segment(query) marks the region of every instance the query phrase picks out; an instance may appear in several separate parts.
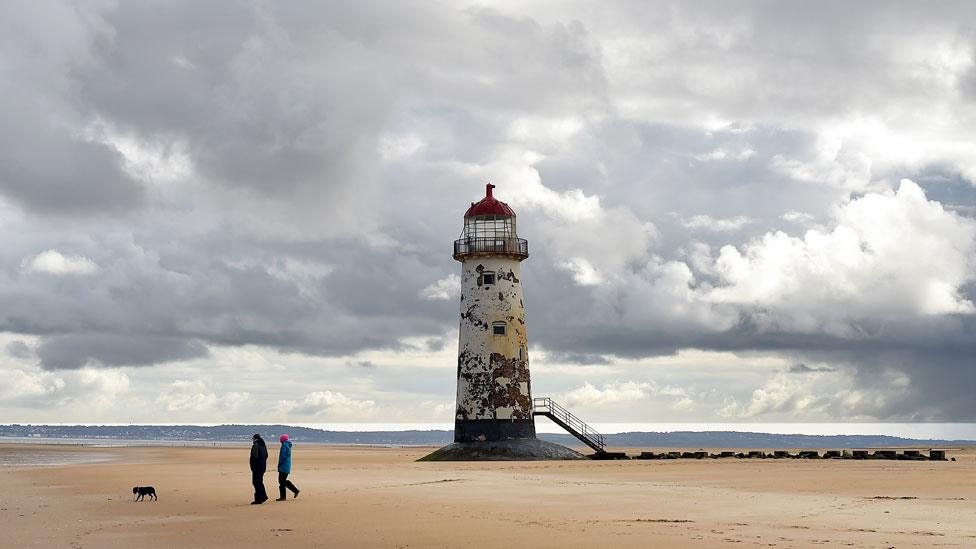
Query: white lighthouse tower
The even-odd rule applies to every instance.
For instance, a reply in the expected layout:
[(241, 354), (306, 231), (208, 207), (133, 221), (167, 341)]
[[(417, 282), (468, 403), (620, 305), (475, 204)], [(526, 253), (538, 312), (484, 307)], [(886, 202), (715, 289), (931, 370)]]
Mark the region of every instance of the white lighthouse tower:
[(536, 439), (529, 367), (527, 337), (520, 265), (529, 256), (527, 240), (518, 237), (515, 212), (506, 204), (493, 197), (494, 184), (486, 185), (486, 196), (466, 210), (462, 234), (454, 243), (453, 258), (462, 263), (461, 276), (460, 322), (457, 372), (457, 392), (454, 443), (424, 458), (431, 460), (499, 459), (580, 459), (581, 454), (564, 447)]
[(528, 257), (528, 242), (517, 237), (515, 213), (509, 206), (493, 197), (493, 185), (487, 184), (485, 198), (471, 206), (464, 215), (464, 227), (461, 235), (454, 245), (454, 258), (462, 263), (455, 442), (492, 441), (535, 437), (530, 381), (524, 306), (521, 282), (520, 263)]

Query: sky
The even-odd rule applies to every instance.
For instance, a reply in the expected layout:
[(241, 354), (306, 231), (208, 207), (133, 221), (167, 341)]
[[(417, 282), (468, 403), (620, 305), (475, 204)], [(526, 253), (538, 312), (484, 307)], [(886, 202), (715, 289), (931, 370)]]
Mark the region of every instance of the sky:
[(515, 210), (532, 255), (521, 265), (534, 396), (550, 396), (591, 422), (974, 422), (976, 417), (976, 8), (973, 2), (369, 2), (91, 2), (5, 2), (0, 5), (0, 372), (0, 422), (129, 422), (450, 423), (454, 410), (460, 265), (450, 257), (467, 206), (483, 196), (486, 182)]

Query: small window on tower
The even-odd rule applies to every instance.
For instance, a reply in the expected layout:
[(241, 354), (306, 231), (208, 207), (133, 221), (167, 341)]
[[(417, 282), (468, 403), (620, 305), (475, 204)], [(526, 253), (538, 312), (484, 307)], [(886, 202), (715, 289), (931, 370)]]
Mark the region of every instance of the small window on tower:
[(492, 326), (493, 334), (494, 335), (502, 336), (506, 335), (506, 322), (494, 322)]
[(495, 284), (495, 273), (491, 272), (486, 272), (482, 274), (482, 280), (484, 285), (491, 285)]

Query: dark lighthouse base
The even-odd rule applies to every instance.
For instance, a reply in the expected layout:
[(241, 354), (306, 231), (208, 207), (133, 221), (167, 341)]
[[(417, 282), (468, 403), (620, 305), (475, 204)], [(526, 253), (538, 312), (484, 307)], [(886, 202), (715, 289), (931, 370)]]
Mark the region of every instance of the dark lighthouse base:
[(529, 461), (586, 459), (583, 455), (566, 447), (536, 438), (534, 418), (527, 419), (487, 419), (469, 420), (457, 419), (455, 423), (455, 442), (429, 454), (417, 461)]
[(458, 443), (494, 441), (500, 441), (512, 439), (536, 439), (534, 417), (528, 419), (485, 419), (467, 420), (459, 419), (455, 420), (454, 440)]
[(524, 438), (495, 441), (456, 442), (439, 449), (418, 460), (419, 461), (532, 461), (555, 460), (572, 460), (587, 459), (584, 455), (571, 449), (549, 442), (533, 438)]

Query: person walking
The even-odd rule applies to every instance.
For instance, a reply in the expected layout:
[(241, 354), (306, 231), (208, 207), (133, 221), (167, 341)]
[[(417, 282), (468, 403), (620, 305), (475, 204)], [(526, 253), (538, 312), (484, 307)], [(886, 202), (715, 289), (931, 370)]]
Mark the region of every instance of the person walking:
[(291, 471), (292, 459), (292, 443), (289, 439), (289, 435), (283, 434), (280, 438), (281, 445), (279, 455), (277, 470), (280, 496), (276, 501), (286, 501), (286, 489), (291, 490), (297, 499), (300, 491), (288, 478)]
[(263, 477), (266, 471), (268, 455), (267, 447), (265, 442), (259, 434), (254, 434), (250, 455), (250, 468), (252, 472), (252, 482), (254, 489), (254, 501), (251, 502), (252, 505), (261, 504), (269, 499), (264, 484)]

